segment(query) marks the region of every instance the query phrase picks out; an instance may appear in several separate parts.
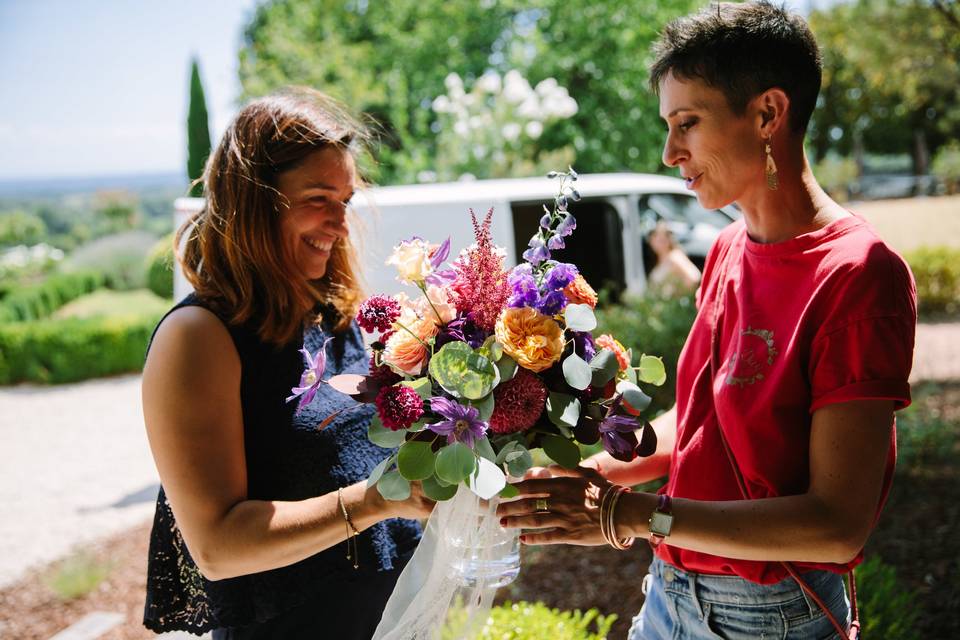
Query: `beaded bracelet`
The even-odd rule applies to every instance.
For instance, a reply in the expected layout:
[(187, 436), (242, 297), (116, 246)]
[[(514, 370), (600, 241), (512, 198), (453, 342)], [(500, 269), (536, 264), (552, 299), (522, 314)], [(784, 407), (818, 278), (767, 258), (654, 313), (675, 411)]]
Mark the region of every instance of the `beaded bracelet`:
[(353, 569), (359, 569), (358, 556), (358, 544), (356, 539), (359, 534), (350, 517), (342, 497), (342, 488), (338, 488), (338, 503), (346, 524), (347, 560), (353, 560)]

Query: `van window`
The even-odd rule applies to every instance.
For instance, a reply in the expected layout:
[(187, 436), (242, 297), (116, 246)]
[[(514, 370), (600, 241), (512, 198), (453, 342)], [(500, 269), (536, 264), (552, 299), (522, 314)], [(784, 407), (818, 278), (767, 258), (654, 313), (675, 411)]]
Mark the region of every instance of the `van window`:
[[(566, 249), (551, 252), (553, 259), (576, 264), (584, 277), (596, 290), (607, 289), (613, 300), (618, 299), (626, 285), (625, 280), (622, 222), (614, 206), (604, 199), (570, 202), (570, 211), (577, 219), (577, 229), (566, 241)], [(529, 240), (539, 227), (539, 221), (543, 214), (542, 202), (528, 204), (524, 203), (512, 203), (516, 257), (519, 261), (528, 244)]]
[(731, 219), (723, 213), (717, 210), (706, 209), (701, 206), (695, 197), (681, 194), (652, 194), (640, 198), (639, 207), (642, 216), (654, 214), (655, 219), (663, 219), (669, 222), (681, 222), (691, 227), (699, 224), (704, 223), (721, 230), (730, 223)]

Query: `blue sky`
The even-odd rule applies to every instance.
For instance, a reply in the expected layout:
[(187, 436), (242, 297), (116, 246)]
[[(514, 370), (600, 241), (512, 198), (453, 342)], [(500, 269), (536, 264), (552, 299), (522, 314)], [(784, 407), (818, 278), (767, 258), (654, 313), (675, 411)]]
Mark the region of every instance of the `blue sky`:
[[(185, 123), (188, 95), (189, 61), (192, 52), (199, 56), (213, 135), (216, 140), (235, 111), (239, 87), (237, 80), (237, 56), (242, 30), (257, 0), (0, 0), (0, 180), (184, 171), (185, 159)], [(802, 12), (837, 0), (791, 0), (790, 5)]]

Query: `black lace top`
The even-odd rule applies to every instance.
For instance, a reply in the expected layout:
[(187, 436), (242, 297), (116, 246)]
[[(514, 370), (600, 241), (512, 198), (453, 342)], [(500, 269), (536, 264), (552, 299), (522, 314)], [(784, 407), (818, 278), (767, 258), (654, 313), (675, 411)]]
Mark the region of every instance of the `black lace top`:
[[(355, 405), (354, 400), (322, 385), (312, 403), (295, 417), (296, 401), (284, 402), (292, 387), (297, 386), (304, 365), (298, 341), (278, 349), (261, 342), (250, 328), (228, 327), (241, 360), (241, 390), (249, 498), (264, 500), (299, 500), (321, 495), (362, 480), (389, 452), (370, 443), (365, 433), (374, 409), (366, 405), (341, 414), (321, 432), (314, 426), (337, 410)], [(384, 520), (358, 536), (360, 569), (347, 560), (345, 542), (295, 564), (278, 569), (217, 581), (208, 581), (199, 572), (188, 551), (161, 486), (150, 541), (144, 625), (155, 632), (179, 630), (200, 634), (215, 628), (244, 626), (265, 621), (323, 594), (352, 589), (362, 593), (365, 579), (393, 569), (399, 558), (407, 557), (421, 537), (418, 523), (407, 520)], [(317, 327), (305, 330), (304, 343), (314, 353), (327, 337), (334, 336), (327, 346), (327, 371), (324, 377), (346, 372), (365, 373), (369, 362), (357, 325), (345, 333), (331, 333)], [(190, 305), (207, 306), (191, 294), (171, 310)]]

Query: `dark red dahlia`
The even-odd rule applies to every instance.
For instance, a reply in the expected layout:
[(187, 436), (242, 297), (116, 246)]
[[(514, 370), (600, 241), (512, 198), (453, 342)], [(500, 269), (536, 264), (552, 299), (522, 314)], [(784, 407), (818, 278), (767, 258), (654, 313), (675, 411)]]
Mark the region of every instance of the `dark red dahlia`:
[(528, 429), (536, 423), (544, 409), (548, 392), (538, 375), (519, 367), (513, 379), (497, 386), (494, 392), (495, 405), (489, 424), (492, 431), (502, 434), (514, 433)]
[(408, 428), (420, 418), (424, 412), (423, 400), (417, 392), (410, 387), (399, 385), (382, 387), (378, 393), (375, 401), (379, 416), (384, 426), (394, 431)]

